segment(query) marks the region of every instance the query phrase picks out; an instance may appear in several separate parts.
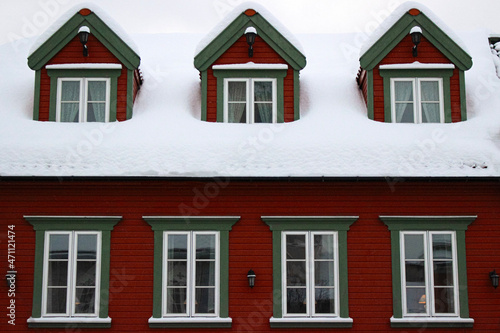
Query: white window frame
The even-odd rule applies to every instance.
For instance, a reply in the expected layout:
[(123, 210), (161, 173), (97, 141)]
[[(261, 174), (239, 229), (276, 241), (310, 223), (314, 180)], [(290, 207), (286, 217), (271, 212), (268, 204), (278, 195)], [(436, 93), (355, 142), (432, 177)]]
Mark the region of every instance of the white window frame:
[[(458, 274), (456, 240), (456, 235), (455, 231), (400, 231), (401, 275), (401, 289), (403, 317), (421, 317), (425, 318), (434, 317), (459, 317), (460, 315), (459, 290), (457, 280), (458, 282)], [(454, 295), (454, 313), (436, 313), (435, 309), (434, 294), (434, 270), (432, 269), (433, 265), (432, 235), (436, 235), (441, 234), (451, 235), (452, 242), (451, 246), (452, 246), (453, 277), (454, 281), (453, 287)], [(405, 250), (404, 235), (422, 235), (424, 240), (424, 260), (425, 282), (426, 305), (432, 305), (426, 307), (426, 313), (408, 313), (407, 309), (406, 288)]]
[[(282, 234), (281, 264), (282, 276), (282, 308), (283, 318), (301, 317), (304, 318), (339, 317), (339, 269), (338, 246), (338, 231), (284, 231)], [(332, 235), (334, 240), (333, 245), (334, 249), (334, 268), (335, 272), (334, 281), (334, 299), (335, 312), (330, 314), (323, 313), (319, 314), (315, 314), (315, 305), (314, 262), (314, 235)], [(287, 272), (286, 268), (287, 264), (286, 251), (286, 235), (305, 235), (306, 245), (306, 301), (307, 299), (306, 314), (300, 314), (294, 313), (288, 314), (287, 311)]]
[(224, 78), (224, 102), (223, 121), (228, 124), (228, 88), (229, 82), (246, 82), (246, 123), (250, 124), (254, 123), (255, 115), (254, 86), (254, 82), (272, 82), (272, 123), (277, 123), (277, 78)]
[(56, 121), (61, 123), (61, 102), (62, 86), (62, 82), (67, 81), (76, 81), (80, 83), (79, 109), (79, 113), (78, 122), (87, 122), (88, 88), (88, 81), (102, 81), (106, 82), (106, 89), (105, 112), (105, 122), (109, 122), (110, 114), (110, 85), (111, 79), (109, 78), (92, 77), (86, 78), (62, 77), (57, 79), (57, 92), (56, 115)]
[[(95, 318), (99, 316), (100, 295), (101, 261), (102, 237), (100, 231), (46, 231), (45, 234), (43, 276), (42, 303), (42, 317), (66, 317), (70, 318), (77, 317), (90, 317)], [(97, 235), (96, 264), (96, 275), (95, 296), (94, 313), (84, 313), (80, 314), (75, 312), (76, 276), (77, 261), (76, 257), (77, 253), (77, 235)], [(66, 312), (63, 314), (59, 313), (55, 314), (51, 313), (47, 313), (47, 306), (48, 276), (49, 266), (48, 262), (49, 258), (50, 241), (50, 235), (69, 235), (68, 252), (68, 274), (67, 278), (68, 284), (68, 289), (66, 297)]]
[(444, 123), (445, 119), (444, 112), (444, 105), (443, 82), (443, 78), (434, 78), (390, 78), (391, 100), (391, 118), (393, 123), (396, 123), (396, 115), (395, 86), (395, 82), (412, 82), (413, 94), (413, 106), (414, 123), (422, 123), (422, 107), (420, 83), (425, 81), (432, 82), (438, 82), (439, 92), (439, 107), (440, 119), (439, 123)]
[[(220, 311), (220, 292), (219, 288), (220, 282), (220, 233), (216, 231), (164, 231), (163, 236), (163, 252), (162, 267), (162, 317), (167, 318), (177, 317), (192, 318), (215, 318), (219, 317)], [(187, 235), (187, 281), (186, 304), (186, 313), (173, 313), (171, 314), (167, 313), (166, 294), (167, 290), (166, 286), (167, 276), (167, 267), (168, 235)], [(196, 248), (196, 235), (215, 235), (215, 288), (214, 313), (201, 313), (199, 314), (195, 313), (195, 295), (196, 259), (195, 261), (196, 251), (192, 251)]]

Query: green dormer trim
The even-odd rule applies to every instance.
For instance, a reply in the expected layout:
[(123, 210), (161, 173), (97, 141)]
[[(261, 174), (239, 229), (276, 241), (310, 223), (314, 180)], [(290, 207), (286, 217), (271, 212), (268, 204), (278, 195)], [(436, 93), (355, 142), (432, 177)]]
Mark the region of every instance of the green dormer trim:
[(306, 59), (304, 55), (261, 15), (258, 12), (251, 16), (248, 16), (243, 12), (231, 23), (209, 44), (194, 57), (194, 66), (201, 72), (206, 70), (232, 45), (244, 34), (247, 27), (255, 27), (259, 36), (275, 51), (295, 70), (300, 70), (304, 68), (306, 64)]
[(140, 58), (131, 47), (127, 44), (102, 20), (93, 12), (85, 16), (78, 11), (46, 41), (35, 51), (28, 57), (28, 66), (34, 70), (39, 70), (77, 35), (78, 31), (81, 26), (88, 26), (92, 34), (114, 55), (122, 62), (124, 66), (131, 70), (138, 68), (140, 63)]
[(408, 34), (413, 26), (417, 25), (421, 27), (423, 35), (441, 52), (462, 71), (469, 70), (472, 66), (472, 57), (453, 40), (436, 24), (429, 19), (424, 13), (420, 12), (416, 15), (412, 15), (407, 11), (384, 35), (361, 56), (360, 60), (361, 68), (365, 69), (369, 71), (379, 64), (382, 59)]

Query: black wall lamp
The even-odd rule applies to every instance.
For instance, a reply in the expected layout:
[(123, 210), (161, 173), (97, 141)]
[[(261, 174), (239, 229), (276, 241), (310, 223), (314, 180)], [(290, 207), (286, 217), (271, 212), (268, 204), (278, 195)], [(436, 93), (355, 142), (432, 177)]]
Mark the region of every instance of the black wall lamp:
[(499, 276), (496, 272), (496, 270), (494, 270), (489, 273), (489, 274), (492, 285), (495, 288), (497, 288), (499, 283)]
[(81, 44), (82, 42), (83, 48), (83, 56), (86, 57), (88, 56), (88, 49), (86, 44), (87, 44), (90, 31), (89, 27), (85, 26), (81, 26), (78, 32), (78, 33)]
[(251, 288), (253, 288), (255, 284), (255, 280), (256, 276), (253, 270), (251, 268), (247, 274), (248, 281), (250, 289)]
[(417, 47), (421, 40), (422, 34), (422, 29), (418, 26), (414, 26), (410, 31), (411, 38), (414, 45), (413, 50), (413, 57), (417, 57), (418, 55)]
[(256, 38), (257, 33), (256, 29), (253, 27), (248, 27), (245, 31), (246, 40), (249, 46), (248, 52), (248, 56), (251, 57), (253, 57), (253, 45), (255, 41), (255, 36)]
[(5, 275), (6, 279), (7, 286), (9, 289), (12, 284), (15, 284), (16, 279), (17, 271), (7, 271), (7, 274)]

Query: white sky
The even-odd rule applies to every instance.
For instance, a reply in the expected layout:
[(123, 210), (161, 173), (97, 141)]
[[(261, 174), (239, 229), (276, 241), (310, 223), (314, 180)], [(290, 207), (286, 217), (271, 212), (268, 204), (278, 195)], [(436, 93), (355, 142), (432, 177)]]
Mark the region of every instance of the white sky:
[[(100, 0), (95, 2), (121, 25), (129, 33), (209, 32), (232, 8), (245, 1), (238, 0)], [(323, 32), (327, 33), (360, 32), (370, 33), (394, 8), (404, 1), (398, 0), (254, 0), (254, 2), (261, 3), (293, 33)], [(3, 0), (0, 19), (0, 45), (16, 39), (38, 36), (61, 15), (76, 4), (89, 1), (73, 0), (23, 0), (11, 1)], [(481, 28), (486, 29), (490, 32), (500, 34), (500, 0), (420, 0), (419, 2), (427, 6), (449, 26), (457, 31)]]

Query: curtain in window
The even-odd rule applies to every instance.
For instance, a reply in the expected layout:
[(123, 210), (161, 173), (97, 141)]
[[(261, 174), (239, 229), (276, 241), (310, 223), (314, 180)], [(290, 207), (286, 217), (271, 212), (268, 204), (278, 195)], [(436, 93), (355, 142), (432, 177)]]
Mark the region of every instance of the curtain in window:
[(215, 235), (200, 234), (196, 236), (196, 263), (195, 269), (196, 273), (195, 282), (195, 313), (215, 313), (215, 273), (216, 259), (216, 240)]
[(49, 244), (48, 271), (47, 285), (46, 310), (48, 314), (65, 314), (67, 310), (68, 276), (69, 256), (68, 258), (69, 248), (69, 234), (61, 234), (59, 235), (50, 235), (48, 240)]
[(422, 115), (422, 123), (440, 123), (440, 112), (439, 89), (439, 83), (436, 81), (421, 81), (420, 84), (421, 99)]
[(273, 96), (272, 87), (272, 82), (260, 82), (258, 81), (254, 83), (254, 98), (255, 116), (254, 123), (272, 123), (272, 94)]
[(234, 81), (232, 82), (228, 82), (228, 122), (233, 123), (246, 123), (246, 82), (242, 81)]
[(167, 244), (168, 244), (167, 261), (166, 301), (166, 313), (186, 313), (186, 306), (188, 305), (187, 294), (187, 288), (188, 250), (187, 246), (188, 242), (188, 236), (185, 234), (174, 234), (168, 235)]
[(395, 114), (397, 123), (414, 123), (414, 112), (413, 81), (394, 81), (395, 105)]
[(105, 122), (106, 92), (106, 81), (88, 81), (88, 86), (87, 109), (87, 122)]
[(80, 81), (61, 81), (61, 109), (60, 122), (78, 122), (79, 120), (80, 91)]

